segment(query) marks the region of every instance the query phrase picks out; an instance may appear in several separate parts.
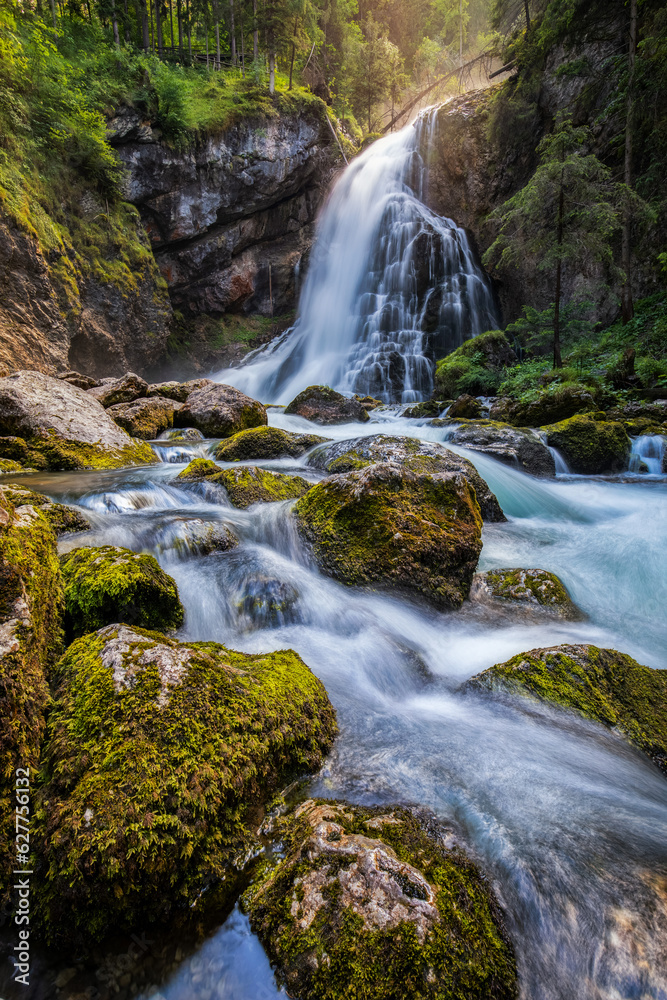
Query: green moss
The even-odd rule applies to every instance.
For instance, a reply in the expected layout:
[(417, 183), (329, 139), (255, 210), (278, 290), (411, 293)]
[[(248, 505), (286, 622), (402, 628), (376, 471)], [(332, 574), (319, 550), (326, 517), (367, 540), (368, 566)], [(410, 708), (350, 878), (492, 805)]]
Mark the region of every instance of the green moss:
[(466, 341), (458, 348), (437, 363), (434, 381), (433, 399), (457, 399), (461, 394), (484, 395), (493, 394), (497, 389), (500, 382), (503, 367), (516, 361), (516, 357), (503, 331), (489, 331)]
[(470, 680), (465, 687), (471, 689), (494, 690), (498, 688), (531, 695), (575, 710), (621, 732), (646, 753), (667, 773), (667, 671), (657, 670), (641, 665), (625, 654), (589, 645), (563, 645), (519, 654), (505, 663), (497, 665)]
[(0, 473), (4, 474), (19, 473), (25, 472), (27, 470), (18, 462), (11, 459), (0, 459)]
[(432, 477), (415, 473), (392, 464), (376, 464), (364, 470), (330, 478), (316, 485), (296, 503), (294, 511), (300, 533), (310, 544), (320, 566), (332, 576), (350, 585), (380, 585), (415, 592), (441, 607), (459, 607), (467, 595), (481, 548), (481, 517), (474, 490), (461, 475), (448, 473)]
[(156, 633), (116, 626), (75, 641), (59, 664), (55, 705), (49, 719), (48, 742), (44, 756), (45, 778), (35, 835), (45, 859), (36, 908), (45, 939), (70, 946), (134, 927), (144, 929), (153, 922), (187, 914), (201, 893), (216, 885), (233, 890), (255, 834), (258, 807), (289, 779), (318, 769), (336, 733), (335, 715), (323, 687), (299, 657), (289, 649), (263, 656), (238, 653), (214, 643), (179, 644)]
[(571, 600), (564, 586), (556, 575), (547, 571), (537, 570), (512, 569), (490, 571), (484, 575), (494, 597), (510, 600), (533, 599), (537, 603), (543, 606), (570, 604)]
[(148, 628), (161, 630), (178, 628), (183, 622), (183, 612), (175, 582), (161, 568), (153, 556), (113, 546), (83, 547), (72, 550), (62, 557), (61, 564), (66, 600), (66, 626), (69, 637), (76, 637), (113, 623), (122, 622)]
[(3, 488), (4, 495), (16, 506), (30, 505), (40, 509), (40, 513), (45, 517), (57, 536), (65, 533), (89, 530), (91, 526), (89, 521), (74, 507), (52, 502), (48, 497), (17, 485), (9, 485)]
[(229, 462), (233, 461), (266, 460), (283, 457), (298, 457), (315, 445), (327, 442), (326, 438), (311, 434), (293, 434), (274, 427), (262, 426), (241, 431), (218, 445), (214, 453), (216, 460)]
[(598, 421), (584, 415), (578, 415), (546, 427), (548, 445), (558, 448), (562, 452), (571, 470), (576, 473), (589, 474), (620, 471), (627, 468), (631, 445), (627, 432), (621, 423), (609, 421)]
[(0, 618), (3, 634), (3, 648), (0, 660), (0, 865), (0, 904), (7, 903), (16, 833), (14, 826), (14, 775), (18, 767), (29, 769), (31, 787), (36, 780), (49, 697), (46, 674), (62, 649), (63, 592), (54, 534), (46, 518), (36, 508), (22, 505), (19, 513), (7, 492), (0, 487)]
[(212, 461), (207, 459), (198, 458), (191, 461), (188, 465), (176, 478), (176, 480), (187, 481), (200, 481), (211, 477), (222, 471), (221, 468)]
[(21, 438), (0, 438), (0, 455), (18, 461), (23, 465), (36, 469), (52, 471), (87, 469), (113, 469), (136, 465), (151, 464), (157, 461), (155, 454), (150, 446), (145, 442), (132, 439), (130, 444), (120, 449), (112, 449), (97, 445), (65, 439), (53, 434), (43, 437), (33, 437), (25, 440)]
[(210, 481), (225, 488), (232, 504), (237, 507), (244, 508), (259, 502), (277, 502), (301, 497), (311, 489), (313, 484), (300, 477), (274, 473), (255, 467), (245, 466), (224, 470), (211, 478)]
[[(488, 885), (474, 865), (458, 850), (447, 851), (406, 808), (372, 809), (337, 803), (306, 803), (277, 825), (286, 857), (273, 868), (267, 867), (259, 881), (242, 897), (252, 925), (264, 943), (291, 995), (307, 1000), (402, 1000), (406, 997), (427, 1000), (450, 1000), (517, 997), (518, 993), (516, 969), (512, 949), (503, 930), (501, 917)], [(403, 919), (392, 919), (383, 895), (383, 871), (391, 872), (384, 884), (400, 887)], [(379, 870), (375, 894), (363, 874), (353, 872), (361, 853), (366, 859), (373, 850)], [(429, 901), (428, 915), (420, 932), (414, 901)], [(313, 876), (319, 882), (319, 899), (311, 890)], [(387, 917), (386, 924), (372, 918), (379, 912)], [(349, 892), (349, 875), (355, 879), (354, 893)], [(343, 841), (345, 848), (336, 854), (336, 845)], [(390, 890), (394, 904), (396, 889)]]

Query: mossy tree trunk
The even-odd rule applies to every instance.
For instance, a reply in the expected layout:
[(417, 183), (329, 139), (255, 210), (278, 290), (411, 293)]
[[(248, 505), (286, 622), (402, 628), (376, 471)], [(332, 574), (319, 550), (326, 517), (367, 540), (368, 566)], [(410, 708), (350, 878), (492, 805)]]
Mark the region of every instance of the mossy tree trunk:
[[(562, 291), (562, 259), (559, 253), (556, 270), (556, 282), (554, 316), (553, 368), (562, 368), (562, 363), (560, 337), (560, 307)], [(557, 239), (559, 250), (562, 246), (563, 236), (564, 196), (563, 175), (561, 173), (561, 180), (559, 198)]]
[[(632, 162), (632, 127), (633, 105), (633, 89), (637, 44), (637, 0), (630, 0), (630, 13), (627, 97), (624, 160), (624, 182), (627, 188), (631, 190), (633, 181)], [(624, 211), (622, 235), (622, 265), (625, 275), (621, 298), (622, 320), (624, 324), (633, 319), (634, 311), (632, 292), (631, 232), (632, 222), (631, 208), (628, 204)]]

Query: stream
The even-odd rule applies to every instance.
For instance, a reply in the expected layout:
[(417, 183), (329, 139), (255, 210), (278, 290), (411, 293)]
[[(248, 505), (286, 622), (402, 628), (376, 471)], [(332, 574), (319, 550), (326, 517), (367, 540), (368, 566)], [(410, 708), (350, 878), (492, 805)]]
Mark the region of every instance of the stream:
[[(539, 567), (558, 573), (587, 619), (541, 625), (491, 617), (466, 603), (461, 611), (444, 613), (394, 596), (345, 587), (320, 575), (299, 542), (290, 515), (291, 502), (258, 505), (242, 511), (230, 506), (223, 491), (206, 485), (187, 489), (173, 483), (187, 460), (205, 451), (208, 442), (162, 451), (172, 461), (134, 470), (29, 475), (19, 480), (59, 500), (78, 504), (94, 523), (93, 531), (61, 539), (61, 550), (83, 544), (116, 544), (152, 553), (177, 582), (186, 613), (181, 639), (218, 641), (248, 653), (293, 647), (322, 680), (338, 713), (341, 734), (322, 772), (300, 791), (366, 803), (415, 802), (431, 807), (491, 876), (502, 903), (518, 960), (523, 997), (532, 999), (667, 998), (667, 782), (647, 758), (611, 732), (571, 714), (526, 701), (462, 696), (457, 689), (468, 677), (519, 652), (543, 645), (583, 642), (617, 648), (653, 667), (667, 668), (667, 494), (664, 477), (632, 475), (605, 479), (566, 476), (540, 481), (478, 454), (455, 448), (472, 460), (498, 497), (509, 521), (485, 526), (480, 569), (505, 566)], [(169, 968), (157, 966), (151, 986), (116, 994), (134, 1000), (152, 995), (170, 1000), (257, 1000), (279, 996), (268, 961), (238, 908), (194, 953), (183, 952)], [(386, 407), (368, 422), (324, 429), (337, 440), (384, 432), (443, 442), (448, 430), (398, 416), (398, 408)], [(231, 525), (242, 542), (232, 551), (199, 556), (188, 545), (188, 523), (194, 519), (219, 520)], [(323, 429), (273, 408), (269, 423), (291, 430)], [(317, 479), (304, 458), (258, 463)]]

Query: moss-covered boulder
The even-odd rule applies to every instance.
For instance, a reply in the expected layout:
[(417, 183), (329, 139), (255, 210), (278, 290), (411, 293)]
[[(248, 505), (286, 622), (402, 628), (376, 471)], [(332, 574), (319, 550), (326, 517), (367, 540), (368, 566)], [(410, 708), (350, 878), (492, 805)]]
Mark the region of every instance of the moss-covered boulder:
[(40, 757), (40, 748), (45, 728), (45, 712), (49, 702), (47, 672), (62, 650), (62, 617), (64, 606), (62, 583), (56, 549), (56, 539), (50, 524), (38, 508), (28, 504), (14, 503), (7, 491), (0, 488), (0, 909), (9, 901), (14, 869), (18, 867), (16, 855), (15, 796), (16, 776), (22, 777), (21, 784), (32, 789), (36, 783)]
[(254, 466), (243, 466), (224, 470), (209, 479), (212, 483), (224, 487), (231, 503), (236, 507), (245, 508), (260, 502), (274, 502), (294, 499), (304, 496), (314, 484), (300, 477), (274, 473)]
[(14, 438), (14, 447), (24, 447), (25, 458), (5, 455), (36, 469), (63, 470), (88, 468), (103, 469), (156, 462), (155, 454), (147, 443), (132, 438), (112, 420), (98, 401), (87, 392), (65, 381), (47, 376), (38, 372), (22, 371), (0, 379), (0, 436)]
[(595, 474), (627, 470), (631, 446), (631, 441), (623, 425), (619, 422), (599, 421), (584, 415), (577, 415), (545, 428), (548, 444), (559, 449), (572, 472), (583, 474)]
[(296, 396), (284, 410), (285, 414), (297, 415), (313, 422), (328, 425), (338, 424), (350, 422), (364, 422), (370, 419), (367, 411), (358, 398), (348, 398), (327, 386), (316, 385), (308, 387)]
[(582, 614), (573, 602), (561, 580), (553, 573), (540, 569), (511, 568), (513, 569), (497, 569), (475, 574), (470, 592), (470, 601), (494, 606), (524, 609), (544, 613), (549, 616), (573, 620), (583, 618)]
[(267, 424), (267, 416), (265, 406), (231, 386), (217, 383), (208, 383), (189, 392), (183, 406), (175, 412), (174, 421), (176, 426), (193, 427), (199, 430), (207, 437), (215, 437), (226, 438), (242, 430)]
[(535, 434), (528, 430), (522, 430), (505, 423), (488, 421), (470, 421), (456, 427), (448, 436), (448, 441), (461, 447), (480, 452), (529, 474), (540, 477), (555, 477), (555, 465), (554, 458), (549, 449)]
[(148, 398), (140, 398), (130, 402), (119, 403), (109, 407), (107, 412), (117, 424), (133, 437), (146, 440), (154, 440), (164, 431), (173, 427), (174, 413), (181, 408), (182, 404), (161, 396), (156, 396)]
[(114, 546), (75, 548), (61, 557), (61, 568), (65, 591), (66, 609), (65, 620), (68, 637), (80, 636), (112, 623), (119, 622), (162, 631), (178, 628), (183, 622), (184, 615), (175, 582), (161, 568), (153, 556)]
[(316, 561), (324, 572), (346, 584), (386, 588), (422, 598), (441, 608), (458, 608), (467, 596), (481, 549), (481, 517), (474, 490), (461, 473), (420, 474), (392, 463), (379, 463), (357, 471), (330, 477), (317, 484), (296, 503), (294, 512), (300, 534), (309, 545)]
[(352, 997), (368, 1000), (503, 1000), (518, 997), (517, 974), (512, 948), (503, 927), (500, 910), (487, 881), (460, 849), (447, 850), (433, 817), (419, 817), (405, 808), (365, 808), (339, 803), (308, 800), (276, 824), (285, 857), (274, 866), (267, 865), (261, 877), (246, 891), (242, 903), (290, 995), (299, 1000), (341, 1000)]
[(451, 404), (447, 412), (447, 416), (453, 419), (475, 419), (481, 417), (482, 413), (482, 406), (478, 399), (468, 394), (462, 394)]
[(322, 685), (295, 653), (289, 650), (263, 655), (244, 655), (214, 643), (182, 644), (153, 632), (114, 625), (75, 641), (58, 665), (56, 699), (50, 718), (44, 762), (46, 783), (41, 795), (38, 850), (45, 859), (36, 909), (45, 938), (72, 946), (113, 932), (141, 928), (189, 909), (201, 892), (217, 884), (231, 893), (254, 841), (259, 807), (274, 791), (293, 778), (317, 770), (336, 733), (335, 715)]
[(176, 477), (175, 482), (199, 482), (210, 478), (218, 474), (223, 471), (216, 463), (208, 459), (198, 458), (192, 460)]
[(197, 390), (210, 386), (214, 384), (212, 380), (205, 378), (198, 378), (181, 383), (174, 380), (160, 383), (154, 383), (149, 385), (147, 391), (147, 396), (160, 396), (171, 399), (177, 402), (185, 402), (190, 394)]
[(333, 474), (361, 469), (378, 462), (392, 462), (418, 473), (461, 472), (474, 489), (483, 519), (488, 522), (501, 522), (506, 520), (497, 499), (471, 462), (439, 444), (418, 441), (413, 438), (383, 435), (374, 435), (335, 443), (316, 450), (308, 459), (308, 466)]
[(622, 733), (650, 757), (667, 774), (667, 672), (643, 666), (627, 655), (614, 650), (581, 644), (536, 649), (523, 653), (472, 678), (464, 686), (465, 690), (502, 691), (528, 695), (578, 711), (582, 714)]
[(40, 510), (51, 526), (56, 536), (76, 532), (90, 530), (91, 522), (75, 507), (54, 502), (48, 497), (17, 485), (11, 484), (1, 488), (5, 496), (9, 498), (15, 506), (30, 505)]
[(553, 388), (546, 388), (529, 401), (513, 400), (499, 400), (491, 409), (491, 418), (503, 420), (520, 427), (537, 427), (566, 419), (576, 414), (594, 411), (598, 408), (592, 394), (581, 385), (557, 385)]
[(422, 402), (412, 405), (402, 412), (401, 416), (410, 419), (420, 419), (437, 418), (440, 414), (447, 404), (448, 401), (432, 399), (427, 401)]
[(299, 457), (315, 445), (327, 442), (326, 438), (311, 434), (296, 434), (284, 431), (274, 427), (265, 426), (245, 430), (222, 442), (215, 448), (214, 455), (217, 460), (226, 462), (275, 459), (283, 457)]
[(505, 334), (501, 331), (489, 331), (466, 341), (458, 348), (437, 363), (434, 379), (434, 398), (439, 399), (457, 398), (463, 393), (486, 395), (494, 392), (500, 380), (502, 370), (517, 363), (517, 357)]

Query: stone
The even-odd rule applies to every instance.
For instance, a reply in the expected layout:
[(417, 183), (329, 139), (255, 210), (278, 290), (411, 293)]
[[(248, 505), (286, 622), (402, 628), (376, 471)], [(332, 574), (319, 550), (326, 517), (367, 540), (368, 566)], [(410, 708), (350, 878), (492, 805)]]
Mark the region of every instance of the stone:
[(56, 377), (84, 390), (100, 386), (99, 380), (89, 376), (73, 371), (66, 371), (58, 374)]
[(475, 574), (470, 591), (470, 601), (500, 607), (507, 606), (534, 611), (550, 616), (571, 620), (578, 620), (584, 617), (571, 599), (565, 587), (555, 574), (539, 569), (511, 568), (513, 569), (497, 569)]
[(313, 483), (297, 476), (283, 475), (252, 466), (242, 466), (221, 471), (207, 480), (224, 488), (234, 507), (245, 508), (259, 502), (274, 502), (295, 499), (304, 495), (312, 488)]
[(183, 405), (170, 399), (158, 396), (147, 398), (140, 398), (131, 402), (117, 403), (107, 408), (107, 412), (117, 424), (129, 433), (133, 437), (146, 440), (155, 440), (164, 431), (173, 428), (174, 415)]
[(631, 448), (631, 441), (622, 423), (603, 420), (596, 420), (586, 415), (577, 415), (544, 428), (549, 445), (557, 448), (562, 454), (570, 470), (575, 473), (584, 474), (597, 474), (609, 472), (619, 472), (627, 469)]
[(348, 398), (326, 386), (310, 386), (297, 395), (288, 405), (285, 409), (285, 414), (294, 414), (316, 423), (325, 424), (337, 424), (351, 422), (364, 422), (370, 420), (367, 410), (357, 398)]
[(447, 412), (447, 417), (454, 419), (460, 418), (469, 419), (474, 419), (480, 417), (482, 413), (482, 407), (480, 401), (468, 394), (461, 395), (452, 403)]
[(39, 510), (49, 523), (56, 536), (71, 533), (90, 530), (91, 523), (78, 508), (69, 505), (65, 505), (51, 501), (48, 497), (17, 485), (10, 485), (0, 488), (8, 499), (16, 506), (29, 505)]
[(160, 552), (175, 551), (181, 558), (188, 555), (203, 556), (218, 552), (225, 552), (237, 546), (238, 540), (228, 525), (217, 521), (210, 521), (197, 518), (179, 518), (170, 521), (156, 532), (155, 545)]
[(128, 372), (120, 378), (110, 380), (105, 378), (97, 387), (87, 390), (92, 397), (96, 399), (106, 408), (121, 403), (127, 403), (146, 396), (148, 387), (147, 381), (132, 372)]
[(459, 847), (446, 848), (444, 832), (432, 815), (393, 806), (371, 808), (309, 799), (272, 823), (272, 831), (282, 846), (275, 862), (267, 864), (241, 899), (253, 929), (263, 943), (289, 996), (310, 1000), (362, 997), (366, 1000), (494, 997), (503, 1000), (519, 996), (514, 954), (489, 883)]
[(272, 427), (265, 426), (245, 430), (222, 442), (215, 448), (214, 455), (217, 460), (226, 462), (256, 460), (267, 460), (285, 457), (299, 457), (316, 445), (324, 443), (329, 439), (317, 435), (307, 434), (295, 434)]
[(416, 404), (404, 410), (401, 416), (410, 419), (438, 418), (440, 414), (447, 404), (443, 401), (434, 399)]
[(440, 399), (457, 398), (463, 393), (474, 393), (487, 396), (494, 391), (499, 381), (503, 369), (516, 364), (518, 359), (503, 331), (495, 330), (480, 334), (467, 340), (453, 351), (437, 362), (434, 377), (434, 396)]
[(196, 427), (207, 437), (227, 437), (246, 429), (267, 424), (267, 415), (264, 406), (233, 387), (217, 383), (212, 383), (190, 392), (183, 407), (175, 415), (176, 424), (185, 427)]
[(65, 626), (69, 638), (77, 637), (116, 622), (162, 631), (182, 626), (184, 614), (175, 582), (161, 568), (154, 557), (146, 553), (136, 553), (124, 548), (115, 546), (73, 548), (60, 559), (65, 595)]
[(478, 451), (529, 474), (540, 477), (555, 477), (555, 464), (553, 456), (546, 445), (533, 433), (515, 428), (508, 424), (496, 423), (466, 422), (455, 429), (448, 438), (448, 442), (474, 451)]
[(21, 371), (0, 380), (0, 435), (20, 438), (28, 448), (27, 455), (33, 467), (42, 469), (117, 468), (127, 465), (145, 464), (155, 462), (155, 455), (148, 444), (134, 440), (111, 419), (99, 402), (88, 393), (64, 381), (31, 371)]
[(136, 627), (114, 624), (76, 640), (59, 664), (43, 768), (49, 777), (39, 796), (40, 821), (33, 831), (34, 847), (43, 864), (36, 908), (41, 938), (54, 946), (86, 948), (109, 933), (149, 932), (151, 925), (186, 913), (205, 886), (215, 886), (220, 905), (229, 905), (239, 889), (240, 873), (249, 855), (257, 850), (257, 809), (294, 778), (318, 770), (336, 735), (336, 717), (321, 683), (292, 650), (256, 655), (235, 652), (215, 643), (182, 643)]
[(501, 522), (506, 520), (497, 499), (471, 462), (439, 444), (418, 441), (413, 438), (383, 435), (374, 435), (335, 443), (316, 450), (308, 459), (308, 466), (330, 473), (340, 473), (362, 468), (377, 462), (393, 462), (419, 473), (461, 472), (474, 489), (483, 519), (487, 522)]
[(551, 390), (545, 390), (539, 394), (537, 398), (528, 402), (499, 400), (491, 407), (490, 418), (503, 420), (520, 427), (537, 427), (563, 420), (580, 413), (593, 411), (597, 409), (595, 401), (591, 393), (578, 386), (563, 385)]
[(620, 652), (585, 644), (573, 644), (534, 649), (520, 654), (473, 677), (463, 685), (463, 691), (496, 692), (524, 695), (572, 709), (613, 729), (622, 733), (645, 753), (667, 774), (667, 671), (649, 668)]
[(149, 384), (147, 391), (148, 397), (157, 396), (172, 399), (177, 402), (185, 402), (189, 395), (196, 390), (215, 384), (210, 379), (202, 378), (190, 380), (180, 383), (176, 381), (170, 381), (159, 383)]
[(300, 535), (309, 546), (315, 561), (323, 572), (346, 584), (391, 590), (425, 600), (439, 608), (459, 608), (468, 594), (481, 548), (481, 517), (474, 490), (460, 472), (417, 473), (395, 463), (384, 462), (326, 479), (312, 487), (295, 505), (294, 513)]

